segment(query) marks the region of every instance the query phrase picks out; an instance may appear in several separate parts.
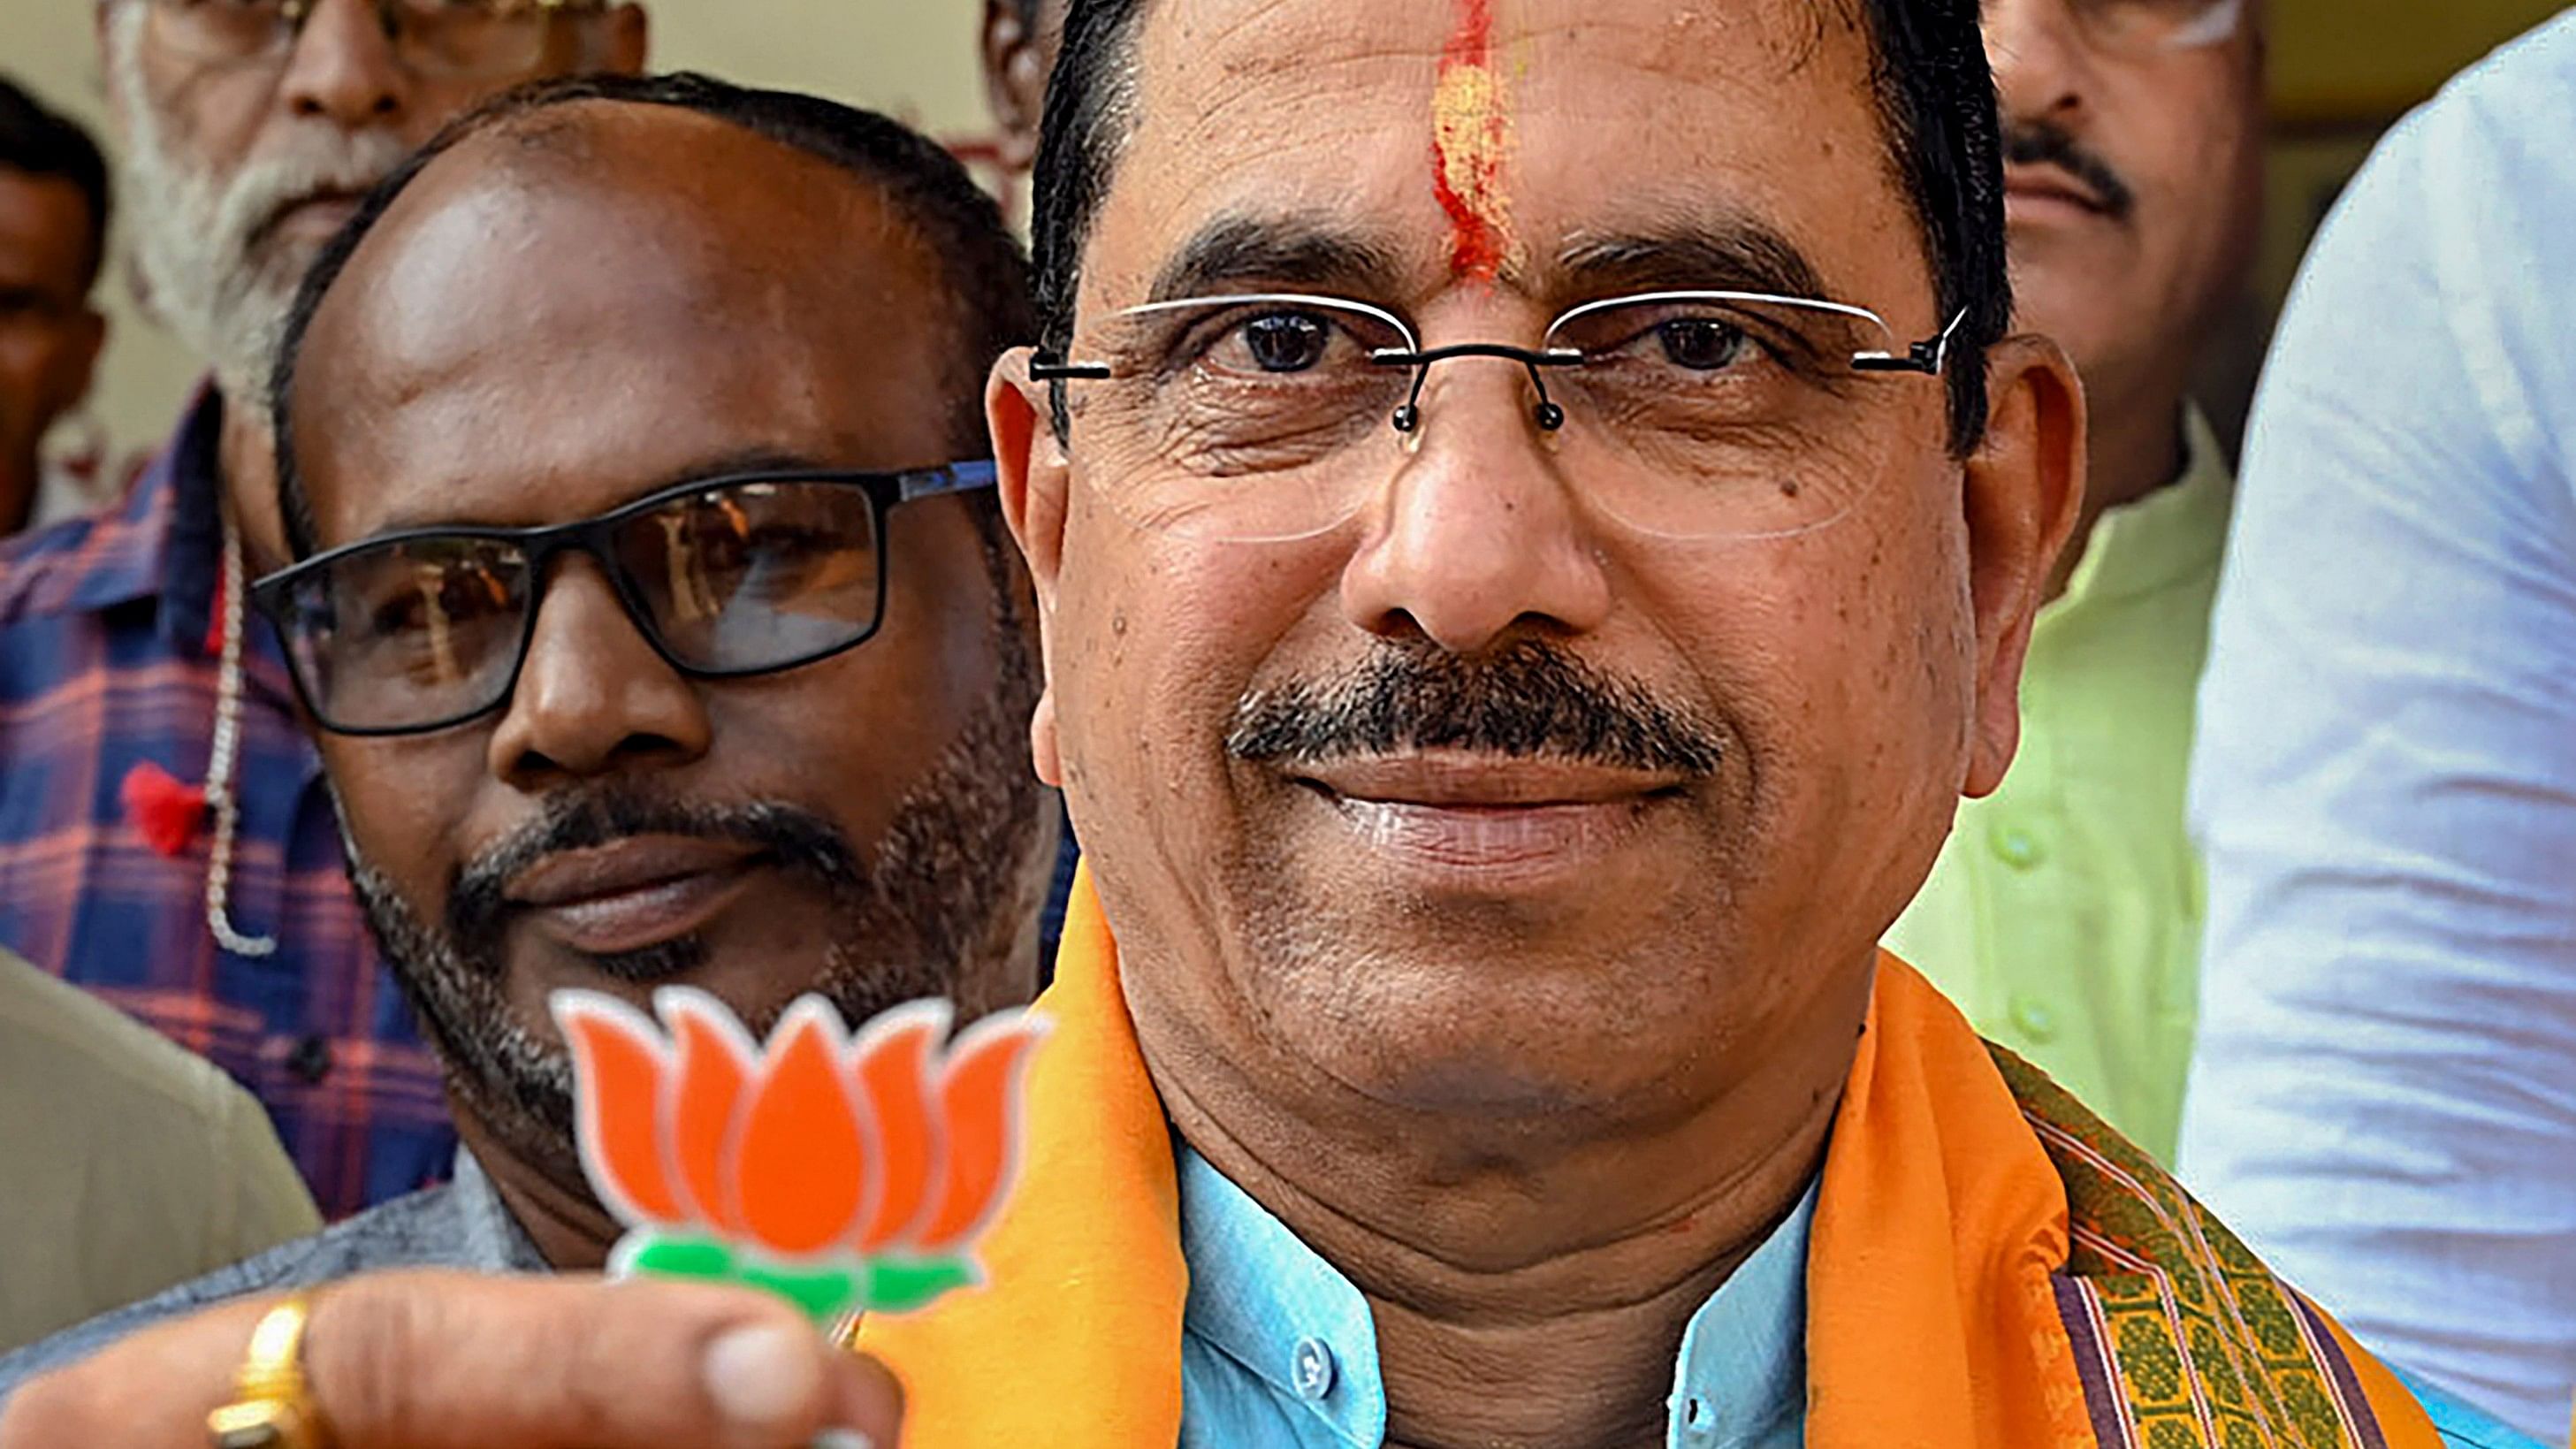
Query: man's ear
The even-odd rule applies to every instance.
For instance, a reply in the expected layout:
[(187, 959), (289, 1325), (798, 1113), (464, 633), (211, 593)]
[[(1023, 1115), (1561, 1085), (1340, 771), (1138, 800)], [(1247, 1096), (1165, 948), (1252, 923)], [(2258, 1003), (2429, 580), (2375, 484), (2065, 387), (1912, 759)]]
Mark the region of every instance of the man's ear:
[(986, 0), (981, 40), (984, 82), (989, 106), (995, 119), (1001, 163), (1013, 172), (1025, 172), (1033, 163), (1047, 82), (1042, 39), (1026, 18), (1020, 0)]
[(1046, 683), (1031, 723), (1032, 758), (1039, 777), (1060, 788), (1064, 783), (1057, 737), (1054, 682), (1055, 606), (1063, 556), (1069, 482), (1069, 460), (1052, 427), (1048, 386), (1028, 378), (1032, 350), (1021, 346), (1002, 355), (988, 377), (985, 400), (988, 426), (996, 463), (998, 490), (1005, 521), (1025, 560), (1036, 596)]
[(1966, 463), (1963, 492), (1977, 648), (1974, 735), (1963, 793), (1978, 798), (1997, 789), (2017, 749), (2020, 723), (2018, 689), (2037, 611), (2046, 601), (2048, 581), (2080, 513), (2087, 458), (2086, 410), (2081, 384), (2072, 365), (2054, 342), (2038, 336), (2015, 336), (1989, 349), (1989, 421), (1984, 441)]

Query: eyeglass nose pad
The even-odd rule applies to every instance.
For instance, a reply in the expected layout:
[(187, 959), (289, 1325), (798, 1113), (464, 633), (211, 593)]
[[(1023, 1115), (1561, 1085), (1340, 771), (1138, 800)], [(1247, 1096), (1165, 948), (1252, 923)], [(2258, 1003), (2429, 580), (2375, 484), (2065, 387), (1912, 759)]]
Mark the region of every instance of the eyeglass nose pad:
[[(1535, 407), (1535, 418), (1541, 430), (1552, 433), (1561, 429), (1565, 421), (1565, 411), (1548, 397), (1544, 380), (1536, 363), (1524, 361), (1524, 365), (1539, 400)], [(1391, 419), (1393, 427), (1400, 433), (1411, 435), (1418, 429), (1420, 422), (1419, 399), (1427, 380), (1428, 362), (1417, 364), (1407, 401), (1394, 410)]]
[(1391, 420), (1398, 433), (1411, 435), (1418, 429), (1421, 416), (1419, 402), (1427, 380), (1429, 365), (1427, 361), (1416, 361), (1406, 401), (1396, 409)]
[(1538, 362), (1532, 359), (1524, 359), (1524, 366), (1537, 399), (1534, 411), (1536, 423), (1543, 432), (1553, 433), (1561, 428), (1565, 420), (1564, 410), (1549, 397), (1545, 380)]

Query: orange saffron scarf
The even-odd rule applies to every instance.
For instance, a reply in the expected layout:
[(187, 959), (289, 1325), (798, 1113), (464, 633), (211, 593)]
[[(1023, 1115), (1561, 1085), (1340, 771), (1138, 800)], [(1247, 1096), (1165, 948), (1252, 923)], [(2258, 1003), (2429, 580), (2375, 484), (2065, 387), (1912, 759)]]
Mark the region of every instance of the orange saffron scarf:
[[(2325, 1316), (2278, 1281), (2162, 1171), (2029, 1067), (1981, 1042), (1949, 1003), (1900, 960), (1882, 956), (1870, 1012), (1829, 1146), (1810, 1247), (1807, 1443), (1829, 1449), (2254, 1445), (2294, 1449), (2439, 1449), (2435, 1431), (2402, 1387)], [(1058, 1449), (1163, 1449), (1176, 1443), (1181, 1414), (1180, 1339), (1186, 1284), (1169, 1129), (1140, 1057), (1117, 981), (1116, 950), (1085, 873), (1077, 882), (1053, 985), (1037, 1005), (1056, 1025), (1031, 1065), (1024, 1165), (1014, 1199), (982, 1245), (987, 1287), (954, 1293), (923, 1314), (867, 1322), (858, 1345), (890, 1364), (908, 1388), (907, 1449), (979, 1449), (1044, 1443)]]

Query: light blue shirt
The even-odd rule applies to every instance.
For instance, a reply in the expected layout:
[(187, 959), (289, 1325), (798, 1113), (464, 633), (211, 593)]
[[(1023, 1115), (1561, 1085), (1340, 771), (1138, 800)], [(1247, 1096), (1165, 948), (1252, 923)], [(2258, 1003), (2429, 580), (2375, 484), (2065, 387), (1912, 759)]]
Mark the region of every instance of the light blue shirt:
[[(1262, 1207), (1188, 1147), (1178, 1146), (1181, 1241), (1191, 1280), (1183, 1323), (1181, 1449), (1378, 1449), (1385, 1441), (1387, 1410), (1371, 1313), (1361, 1292)], [(1816, 1192), (1812, 1185), (1802, 1202), (1690, 1319), (1676, 1364), (1666, 1439), (1667, 1449), (1794, 1449), (1803, 1442), (1806, 1379), (1804, 1276)]]
[(2191, 794), (2209, 888), (2200, 1031), (2179, 1148), (2182, 1178), (2267, 1259), (2382, 1353), (2553, 1443), (2565, 1442), (2576, 1375), (2576, 483), (2576, 17), (2564, 17), (2469, 72), (2389, 135), (2321, 233), (2285, 316), (2255, 412), (2213, 627)]

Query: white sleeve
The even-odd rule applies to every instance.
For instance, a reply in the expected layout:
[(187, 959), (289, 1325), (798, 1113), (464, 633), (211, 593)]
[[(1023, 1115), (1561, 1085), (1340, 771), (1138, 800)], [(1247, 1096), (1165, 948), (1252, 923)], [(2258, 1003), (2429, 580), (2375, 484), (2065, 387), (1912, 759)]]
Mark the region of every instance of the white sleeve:
[(2276, 342), (2256, 412), (2201, 699), (2191, 802), (2210, 881), (2200, 1027), (2179, 1152), (2184, 1178), (2282, 1274), (2316, 1296), (2381, 1353), (2552, 1443), (2564, 1442), (2576, 1369), (2576, 509), (2566, 464), (2576, 425), (2576, 29), (2562, 24), (2491, 64), (2391, 135), (2319, 238)]

